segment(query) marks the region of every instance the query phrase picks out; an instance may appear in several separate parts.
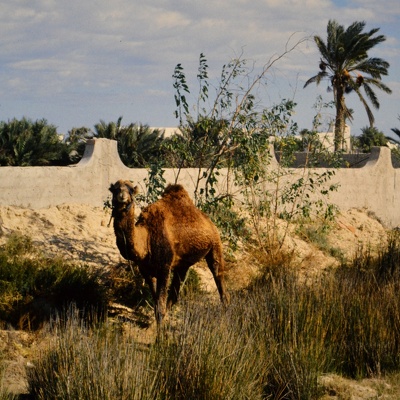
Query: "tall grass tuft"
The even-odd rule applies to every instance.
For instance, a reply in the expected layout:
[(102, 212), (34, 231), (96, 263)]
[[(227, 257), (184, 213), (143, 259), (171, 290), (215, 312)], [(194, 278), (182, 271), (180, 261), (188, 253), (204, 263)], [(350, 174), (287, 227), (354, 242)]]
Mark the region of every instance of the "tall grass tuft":
[(107, 323), (96, 329), (85, 324), (78, 315), (70, 314), (66, 321), (58, 319), (51, 330), (56, 337), (55, 342), (41, 354), (29, 376), (29, 390), (34, 399), (71, 399), (82, 398), (159, 400), (164, 399), (262, 399), (264, 382), (270, 366), (270, 358), (258, 341), (247, 332), (247, 327), (232, 326), (238, 321), (229, 321), (228, 314), (222, 314), (220, 306), (195, 309), (185, 303), (183, 313), (183, 323), (178, 326), (168, 326), (159, 336), (156, 342), (148, 348), (123, 335), (121, 330)]
[(383, 247), (376, 258), (371, 257), (369, 250), (360, 251), (349, 266), (342, 266), (335, 275), (335, 285), (340, 291), (337, 297), (338, 306), (341, 311), (341, 342), (337, 347), (336, 351), (341, 360), (340, 371), (351, 377), (361, 378), (373, 374), (398, 370), (400, 366), (400, 299), (399, 295), (400, 287), (399, 273), (400, 269), (400, 236), (395, 232), (390, 238), (387, 245)]
[(148, 349), (144, 349), (129, 340), (122, 340), (122, 331), (106, 323), (94, 329), (81, 319), (80, 315), (72, 309), (65, 318), (58, 318), (52, 327), (52, 333), (55, 337), (55, 341), (40, 356), (35, 364), (35, 368), (29, 371), (28, 381), (30, 394), (35, 399), (111, 399), (152, 399), (155, 372), (148, 369), (150, 353)]
[(268, 398), (281, 399), (305, 399), (316, 398), (319, 392), (318, 381), (320, 374), (330, 368), (332, 353), (326, 346), (326, 340), (330, 326), (330, 309), (324, 307), (324, 299), (317, 287), (306, 285), (299, 280), (296, 272), (293, 268), (281, 266), (275, 266), (271, 269), (267, 269), (259, 281), (254, 284), (249, 295), (251, 301), (245, 303), (248, 308), (245, 312), (251, 322), (251, 329), (258, 332), (259, 341), (266, 344), (272, 361), (272, 366), (265, 382), (265, 394)]
[(182, 325), (172, 332), (167, 329), (165, 338), (157, 343), (155, 354), (153, 362), (159, 372), (157, 382), (157, 392), (162, 394), (156, 399), (191, 399), (196, 400), (205, 399), (264, 399), (264, 382), (272, 365), (269, 350), (265, 343), (259, 341), (258, 332), (249, 330), (247, 323), (237, 317), (243, 314), (243, 303), (234, 301), (229, 309), (224, 312), (219, 304), (204, 307), (204, 303), (198, 303), (194, 306), (188, 303), (184, 304), (183, 320)]
[(6, 365), (4, 359), (5, 357), (1, 349), (0, 352), (0, 400), (16, 400), (17, 398), (18, 397), (8, 392), (6, 388), (5, 379)]

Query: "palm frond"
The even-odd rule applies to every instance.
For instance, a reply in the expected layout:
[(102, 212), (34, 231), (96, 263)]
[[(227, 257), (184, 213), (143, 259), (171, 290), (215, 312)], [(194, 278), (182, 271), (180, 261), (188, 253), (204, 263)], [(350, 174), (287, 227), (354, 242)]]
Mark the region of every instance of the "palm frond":
[(391, 129), (393, 133), (394, 132), (399, 138), (400, 136), (400, 129), (396, 128), (393, 128)]
[(388, 75), (388, 69), (391, 65), (386, 61), (382, 59), (378, 58), (368, 58), (363, 60), (355, 65), (355, 69), (356, 69), (362, 72), (365, 72), (378, 79), (381, 79), (382, 74), (384, 76)]
[(373, 126), (375, 121), (375, 119), (371, 110), (368, 104), (359, 89), (357, 89), (356, 92), (358, 94), (360, 102), (362, 103), (367, 113), (368, 118), (369, 120), (370, 126)]
[(345, 103), (344, 108), (344, 114), (345, 120), (347, 120), (351, 122), (353, 121), (353, 110), (349, 109), (346, 105)]
[(392, 92), (392, 90), (380, 80), (378, 79), (365, 78), (364, 81), (364, 85), (366, 84), (370, 86), (370, 87), (373, 86), (385, 92), (386, 93), (391, 94)]
[(369, 99), (374, 107), (379, 110), (380, 104), (377, 97), (375, 93), (371, 87), (368, 82), (364, 82), (364, 83), (363, 87), (366, 94)]
[(317, 36), (314, 36), (314, 40), (322, 57), (322, 58), (329, 66), (330, 60), (329, 52), (327, 46), (321, 37)]
[(360, 35), (365, 27), (366, 23), (365, 21), (355, 21), (347, 28), (344, 35), (345, 35), (345, 39), (347, 39), (347, 41), (350, 41), (353, 37), (358, 36)]
[(379, 31), (379, 28), (375, 28), (377, 29), (373, 29), (367, 34), (366, 35), (368, 38), (365, 43), (365, 51), (368, 51), (380, 43), (384, 42), (386, 39), (387, 38), (383, 35), (380, 35), (373, 37), (372, 36)]
[(323, 70), (316, 75), (308, 80), (304, 85), (304, 88), (310, 84), (312, 83), (316, 83), (317, 85), (325, 78), (329, 77), (329, 74)]

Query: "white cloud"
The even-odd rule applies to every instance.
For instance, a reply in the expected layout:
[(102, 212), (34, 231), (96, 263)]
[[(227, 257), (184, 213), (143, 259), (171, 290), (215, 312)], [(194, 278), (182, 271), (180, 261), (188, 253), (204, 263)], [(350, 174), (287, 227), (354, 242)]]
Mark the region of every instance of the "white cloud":
[[(72, 125), (91, 125), (108, 116), (124, 114), (127, 120), (131, 112), (135, 118), (151, 125), (172, 125), (176, 122), (171, 115), (174, 108), (172, 81), (173, 69), (178, 62), (183, 64), (190, 86), (195, 85), (199, 55), (202, 51), (208, 60), (210, 79), (217, 79), (224, 64), (241, 53), (259, 69), (274, 56), (283, 52), (290, 36), (296, 32), (290, 43), (314, 34), (326, 36), (326, 25), (329, 19), (335, 19), (346, 25), (356, 20), (366, 20), (368, 28), (381, 27), (388, 40), (377, 49), (377, 55), (391, 61), (390, 80), (396, 86), (400, 80), (399, 30), (393, 30), (393, 17), (400, 14), (397, 0), (388, 0), (384, 6), (371, 0), (353, 0), (344, 8), (329, 0), (229, 0), (194, 2), (183, 0), (150, 0), (144, 3), (137, 0), (96, 0), (60, 2), (55, 0), (15, 0), (0, 4), (0, 24), (2, 31), (0, 46), (0, 70), (1, 118), (6, 119), (28, 112), (35, 118), (63, 118), (53, 122), (65, 131)], [(314, 74), (319, 57), (313, 41), (307, 41), (272, 67), (268, 78), (271, 103), (275, 98), (290, 97), (294, 93), (306, 111), (314, 102), (314, 90), (301, 90), (304, 81)], [(397, 106), (397, 98), (386, 106), (392, 114)]]

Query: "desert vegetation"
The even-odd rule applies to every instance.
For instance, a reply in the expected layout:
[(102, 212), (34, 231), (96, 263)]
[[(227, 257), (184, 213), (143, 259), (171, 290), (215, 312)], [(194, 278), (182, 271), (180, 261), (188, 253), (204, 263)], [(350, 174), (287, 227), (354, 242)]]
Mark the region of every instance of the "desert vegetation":
[[(400, 306), (399, 302), (400, 240), (398, 233), (393, 233), (375, 258), (368, 249), (362, 249), (348, 262), (306, 282), (299, 278), (299, 273), (289, 257), (273, 266), (259, 262), (260, 273), (247, 287), (233, 293), (230, 306), (224, 313), (219, 302), (204, 302), (205, 293), (200, 293), (194, 279), (186, 288), (181, 304), (165, 323), (157, 341), (145, 343), (129, 333), (129, 327), (123, 318), (103, 317), (96, 306), (90, 308), (90, 318), (81, 312), (82, 304), (72, 298), (65, 305), (54, 308), (50, 319), (44, 309), (25, 309), (24, 320), (42, 317), (41, 334), (49, 338), (32, 359), (34, 367), (28, 368), (28, 391), (33, 399), (119, 398), (134, 399), (268, 399), (304, 399), (321, 398), (327, 389), (320, 380), (327, 374), (337, 374), (349, 378), (384, 377), (399, 374), (399, 350)], [(51, 266), (43, 264), (37, 257), (36, 267), (28, 263), (18, 267), (20, 275), (25, 274), (25, 281), (36, 281), (43, 298), (53, 296), (55, 285), (48, 285)], [(26, 239), (14, 237), (2, 251), (0, 271), (2, 285), (11, 285), (14, 278), (9, 273), (10, 265), (3, 262), (6, 258), (19, 265), (18, 258), (26, 256)], [(3, 308), (21, 310), (16, 304), (26, 304), (33, 293), (22, 288), (11, 293), (2, 291), (1, 302)], [(110, 285), (108, 292), (101, 292), (100, 304), (116, 298), (123, 288)], [(87, 282), (87, 276), (78, 274), (70, 288), (81, 289)], [(136, 306), (151, 314), (151, 306), (142, 301), (145, 296), (136, 294)], [(13, 313), (3, 311), (2, 324), (14, 322)], [(134, 307), (134, 295), (123, 297)], [(86, 289), (87, 305), (93, 300)], [(133, 274), (127, 286), (139, 277)], [(58, 281), (66, 274), (58, 270)], [(10, 395), (0, 391), (5, 400)], [(122, 271), (120, 277), (132, 272)], [(136, 290), (143, 290), (138, 283)], [(102, 276), (103, 284), (108, 276)]]
[[(11, 235), (0, 249), (0, 316), (2, 327), (10, 329), (25, 329), (43, 339), (31, 356), (32, 364), (26, 371), (26, 396), (36, 399), (315, 399), (332, 396), (346, 397), (325, 384), (324, 377), (333, 374), (357, 380), (369, 377), (391, 377), (400, 375), (400, 310), (399, 298), (400, 240), (399, 232), (392, 232), (387, 241), (383, 237), (377, 253), (366, 247), (352, 257), (347, 257), (324, 241), (338, 212), (328, 195), (338, 188), (332, 179), (341, 160), (341, 152), (327, 153), (315, 135), (322, 123), (323, 110), (332, 106), (317, 99), (312, 129), (305, 131), (300, 145), (297, 127), (292, 118), (296, 104), (287, 99), (276, 105), (266, 107), (255, 97), (264, 87), (268, 74), (286, 54), (297, 47), (289, 41), (284, 53), (271, 58), (260, 71), (240, 57), (223, 66), (219, 82), (209, 84), (207, 60), (202, 53), (199, 58), (197, 99), (189, 105), (191, 89), (187, 85), (184, 67), (177, 63), (172, 76), (180, 134), (163, 141), (155, 132), (156, 151), (148, 162), (130, 153), (131, 161), (147, 167), (146, 191), (139, 199), (140, 206), (147, 206), (157, 200), (165, 189), (164, 168), (175, 167), (177, 184), (182, 168), (194, 167), (194, 202), (217, 226), (223, 240), (225, 256), (232, 268), (240, 252), (247, 254), (247, 263), (252, 264), (254, 275), (246, 277), (246, 285), (234, 285), (236, 269), (226, 284), (232, 301), (226, 309), (209, 293), (203, 293), (195, 272), (189, 273), (182, 292), (182, 300), (154, 336), (151, 328), (153, 299), (134, 264), (105, 265), (99, 268), (43, 255), (33, 246), (29, 236)], [(335, 259), (331, 268), (309, 276), (299, 269), (293, 248), (287, 247), (288, 237), (295, 232)], [(123, 143), (137, 143), (145, 130), (132, 126), (125, 128), (118, 124), (102, 122), (96, 126), (98, 136), (118, 138), (120, 151)], [(306, 158), (301, 174), (294, 175), (289, 168), (299, 145), (305, 150)], [(269, 148), (272, 144), (280, 153), (280, 161), (272, 169)], [(72, 132), (75, 143), (81, 144), (88, 133), (84, 128)], [(328, 158), (332, 168), (319, 170), (315, 167), (321, 157)], [(226, 187), (217, 186), (222, 169), (227, 170)], [(0, 382), (0, 399), (12, 397)], [(378, 387), (380, 395), (396, 388)], [(0, 360), (5, 357), (5, 349), (0, 346)], [(116, 206), (105, 199), (105, 206)]]
[(18, 234), (12, 234), (0, 251), (0, 320), (2, 324), (11, 324), (14, 328), (25, 329), (38, 329), (53, 316), (56, 311), (64, 308), (73, 303), (88, 317), (94, 312), (100, 316), (106, 312), (107, 303), (106, 290), (101, 281), (101, 271), (82, 265), (78, 265), (67, 262), (61, 258), (49, 258), (42, 255), (35, 248), (30, 237)]

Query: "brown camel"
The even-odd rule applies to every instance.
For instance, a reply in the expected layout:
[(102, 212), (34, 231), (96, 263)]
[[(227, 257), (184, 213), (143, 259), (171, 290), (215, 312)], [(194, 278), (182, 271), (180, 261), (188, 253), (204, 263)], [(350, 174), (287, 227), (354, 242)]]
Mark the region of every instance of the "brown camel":
[[(217, 229), (210, 219), (194, 205), (187, 192), (181, 185), (168, 185), (160, 200), (143, 209), (136, 223), (134, 215), (134, 198), (138, 191), (137, 187), (133, 187), (132, 182), (125, 180), (118, 180), (115, 184), (111, 184), (109, 189), (113, 196), (112, 201), (113, 209), (112, 214), (117, 245), (122, 256), (137, 263), (140, 271), (150, 288), (154, 301), (155, 314), (157, 323), (161, 323), (168, 309), (177, 302), (181, 284), (184, 280), (188, 270), (192, 265), (204, 258), (213, 275), (221, 300), (225, 304), (229, 304), (229, 296), (226, 290), (223, 276), (224, 272), (224, 262), (222, 252), (222, 243)], [(169, 280), (172, 276), (172, 281), (168, 291)]]

